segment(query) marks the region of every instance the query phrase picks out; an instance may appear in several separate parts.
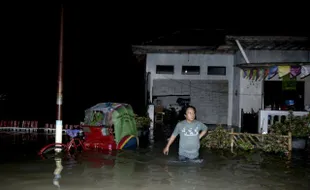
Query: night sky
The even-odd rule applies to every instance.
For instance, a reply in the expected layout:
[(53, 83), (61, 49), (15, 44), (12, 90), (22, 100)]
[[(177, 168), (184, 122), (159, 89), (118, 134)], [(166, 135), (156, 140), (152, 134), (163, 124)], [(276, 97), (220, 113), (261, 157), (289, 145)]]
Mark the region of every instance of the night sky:
[[(83, 120), (84, 109), (100, 102), (129, 102), (137, 112), (143, 113), (141, 106), (144, 102), (143, 81), (143, 74), (144, 65), (137, 63), (131, 51), (131, 44), (143, 40), (142, 35), (131, 37), (132, 33), (136, 36), (138, 32), (133, 33), (128, 29), (120, 27), (116, 22), (113, 26), (107, 22), (109, 18), (100, 17), (99, 11), (94, 13), (90, 10), (84, 11), (81, 7), (65, 6), (64, 45), (64, 61), (63, 122), (76, 123)], [(3, 48), (4, 52), (1, 67), (1, 93), (8, 93), (8, 100), (1, 103), (1, 117), (13, 119), (33, 119), (53, 122), (56, 118), (56, 100), (57, 84), (60, 23), (60, 6), (50, 6), (43, 10), (33, 8), (25, 9), (21, 7), (12, 9), (10, 20), (5, 20), (6, 24)]]
[[(209, 31), (208, 39), (218, 39), (211, 43), (220, 43), (226, 33), (248, 35), (269, 34), (284, 34), (289, 33), (295, 35), (302, 35), (306, 33), (305, 27), (289, 28), (287, 24), (272, 28), (258, 27), (250, 29), (239, 22), (231, 27), (229, 20), (206, 26), (204, 22), (195, 26), (195, 20), (191, 23), (188, 15), (185, 23), (178, 24), (182, 18), (172, 14), (171, 19), (162, 20), (165, 16), (150, 19), (146, 14), (147, 10), (141, 11), (133, 10), (125, 12), (110, 10), (109, 6), (94, 7), (81, 5), (65, 5), (64, 48), (64, 82), (63, 117), (64, 123), (77, 123), (83, 120), (84, 110), (97, 103), (110, 101), (130, 103), (136, 112), (141, 114), (145, 111), (142, 106), (144, 95), (144, 65), (137, 63), (131, 51), (131, 44), (140, 44), (144, 41), (156, 41), (157, 37), (173, 33), (175, 31), (185, 31), (192, 28), (197, 28)], [(8, 100), (0, 102), (1, 118), (22, 119), (20, 120), (32, 119), (47, 122), (54, 122), (56, 118), (56, 101), (57, 83), (60, 10), (60, 4), (56, 3), (49, 5), (31, 5), (7, 6), (2, 18), (2, 29), (4, 33), (2, 37), (2, 55), (0, 81), (0, 93), (8, 93)], [(183, 45), (191, 40), (187, 39)], [(165, 43), (163, 40), (157, 43)], [(204, 20), (199, 17), (198, 21)]]

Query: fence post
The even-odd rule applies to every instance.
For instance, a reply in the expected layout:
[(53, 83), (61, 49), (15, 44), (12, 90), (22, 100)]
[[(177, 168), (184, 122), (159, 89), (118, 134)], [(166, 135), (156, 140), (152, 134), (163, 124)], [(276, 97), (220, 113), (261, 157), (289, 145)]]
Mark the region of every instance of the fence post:
[(234, 140), (234, 130), (235, 129), (231, 128), (231, 134), (230, 138), (231, 142), (231, 152), (233, 152)]
[(292, 133), (290, 132), (288, 132), (288, 151), (291, 152), (292, 150)]

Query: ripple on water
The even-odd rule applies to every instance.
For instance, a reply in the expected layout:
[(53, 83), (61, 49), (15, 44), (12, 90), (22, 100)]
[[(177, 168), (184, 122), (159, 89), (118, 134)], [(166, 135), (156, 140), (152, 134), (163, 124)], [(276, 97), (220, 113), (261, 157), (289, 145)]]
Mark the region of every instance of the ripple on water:
[[(177, 152), (172, 150), (168, 157), (163, 155), (161, 145), (151, 149), (141, 149), (138, 151), (122, 151), (115, 155), (111, 155), (100, 153), (84, 152), (73, 157), (66, 157), (62, 159), (63, 170), (61, 172), (61, 177), (59, 183), (63, 189), (72, 189), (76, 190), (85, 189), (129, 189), (150, 190), (154, 189), (158, 190), (189, 189), (203, 190), (208, 189), (258, 189), (262, 190), (267, 189), (285, 189), (290, 190), (305, 189), (309, 190), (310, 172), (310, 160), (309, 155), (298, 156), (296, 153), (291, 161), (284, 160), (274, 157), (270, 158), (260, 154), (255, 154), (248, 156), (235, 156), (228, 153), (221, 154), (208, 151), (203, 152), (202, 156), (204, 160), (203, 164), (183, 163), (174, 163), (168, 162), (177, 158)], [(15, 189), (55, 189), (52, 183), (56, 166), (54, 159), (40, 160), (33, 155), (37, 150), (33, 150), (26, 154), (24, 150), (19, 152), (17, 148), (14, 155), (7, 152), (1, 155), (6, 162), (0, 162), (1, 188), (6, 190)], [(20, 157), (22, 159), (6, 159), (13, 157)], [(7, 146), (5, 150), (11, 150)]]

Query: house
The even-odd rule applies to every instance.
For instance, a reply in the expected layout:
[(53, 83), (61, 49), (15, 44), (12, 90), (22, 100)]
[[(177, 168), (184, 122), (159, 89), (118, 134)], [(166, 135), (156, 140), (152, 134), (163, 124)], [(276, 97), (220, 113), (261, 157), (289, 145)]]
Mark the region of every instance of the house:
[[(165, 107), (175, 104), (178, 99), (191, 101), (189, 103), (197, 108), (197, 119), (207, 124), (221, 124), (231, 126), (241, 126), (242, 111), (247, 112), (263, 110), (269, 105), (265, 105), (266, 101), (264, 87), (267, 81), (279, 81), (283, 80), (277, 76), (271, 77), (262, 76), (254, 78), (250, 78), (246, 75), (257, 69), (257, 72), (253, 75), (258, 76), (259, 70), (275, 66), (290, 65), (300, 66), (304, 65), (307, 69), (310, 62), (310, 47), (308, 37), (272, 36), (225, 36), (224, 43), (209, 46), (197, 45), (184, 46), (152, 45), (133, 45), (132, 50), (137, 56), (146, 55), (145, 63), (146, 79), (146, 104), (154, 104), (156, 100), (160, 100), (161, 104)], [(310, 77), (301, 77), (299, 75), (296, 80), (302, 82), (303, 88), (300, 95), (304, 105), (310, 105)]]

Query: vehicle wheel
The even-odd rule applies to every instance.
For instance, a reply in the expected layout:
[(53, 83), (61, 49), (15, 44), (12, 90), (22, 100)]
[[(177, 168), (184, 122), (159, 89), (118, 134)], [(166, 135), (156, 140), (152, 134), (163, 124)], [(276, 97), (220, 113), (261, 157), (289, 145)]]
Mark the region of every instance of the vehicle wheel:
[(54, 143), (50, 144), (44, 147), (40, 150), (39, 155), (54, 154), (55, 154), (57, 149), (60, 149), (60, 152), (66, 151), (67, 148), (65, 144), (57, 143)]

